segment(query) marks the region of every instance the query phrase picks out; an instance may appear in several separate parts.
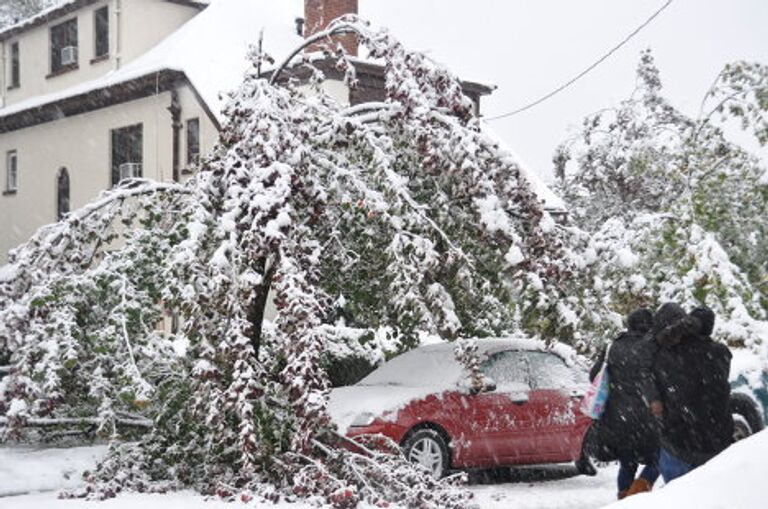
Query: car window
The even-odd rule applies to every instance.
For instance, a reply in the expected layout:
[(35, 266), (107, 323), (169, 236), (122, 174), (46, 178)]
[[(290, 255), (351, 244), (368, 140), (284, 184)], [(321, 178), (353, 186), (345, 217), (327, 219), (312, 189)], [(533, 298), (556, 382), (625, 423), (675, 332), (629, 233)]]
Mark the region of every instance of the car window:
[(505, 351), (494, 354), (481, 364), (481, 369), (483, 373), (495, 381), (498, 391), (511, 390), (518, 390), (529, 386), (529, 380), (528, 369), (525, 356), (522, 352), (514, 351)]
[(552, 353), (540, 352), (528, 352), (527, 354), (530, 366), (532, 388), (537, 389), (573, 389), (583, 383), (578, 374), (574, 369), (566, 365), (563, 359)]

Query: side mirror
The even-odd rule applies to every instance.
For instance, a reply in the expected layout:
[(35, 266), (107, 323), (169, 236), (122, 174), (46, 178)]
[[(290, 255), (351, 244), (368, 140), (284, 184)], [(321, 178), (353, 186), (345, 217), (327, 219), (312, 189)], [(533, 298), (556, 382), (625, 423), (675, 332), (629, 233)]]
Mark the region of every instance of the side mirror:
[(460, 388), (471, 394), (476, 394), (495, 391), (497, 387), (496, 381), (487, 376), (483, 376), (483, 387), (480, 391), (473, 385), (471, 379), (468, 377), (462, 378), (458, 384)]
[(496, 381), (491, 378), (486, 376), (484, 378), (484, 386), (482, 391), (479, 392), (492, 392), (496, 391), (497, 387)]

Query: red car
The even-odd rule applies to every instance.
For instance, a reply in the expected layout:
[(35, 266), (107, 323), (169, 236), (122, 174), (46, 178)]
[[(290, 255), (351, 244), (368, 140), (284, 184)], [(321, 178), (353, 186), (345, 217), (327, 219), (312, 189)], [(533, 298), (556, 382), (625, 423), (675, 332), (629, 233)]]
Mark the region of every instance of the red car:
[(330, 412), (342, 432), (350, 437), (373, 434), (382, 434), (400, 444), (407, 458), (428, 468), (438, 478), (450, 470), (567, 462), (576, 461), (580, 471), (590, 473), (591, 463), (582, 456), (584, 438), (591, 421), (577, 409), (588, 384), (585, 369), (577, 364), (574, 351), (562, 344), (550, 350), (541, 342), (523, 339), (478, 340), (482, 363), (481, 368), (488, 382), (485, 392), (474, 393), (470, 389), (468, 374), (454, 358), (454, 344), (441, 344), (421, 347), (394, 358), (380, 367), (356, 385), (335, 389), (330, 396)]

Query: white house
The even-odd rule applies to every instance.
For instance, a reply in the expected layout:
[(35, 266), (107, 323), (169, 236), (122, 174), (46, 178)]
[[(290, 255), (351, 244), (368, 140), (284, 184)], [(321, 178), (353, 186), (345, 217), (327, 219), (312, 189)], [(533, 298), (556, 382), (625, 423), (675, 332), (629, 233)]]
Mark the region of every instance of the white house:
[[(314, 33), (340, 14), (357, 11), (358, 0), (305, 0), (304, 19), (285, 15), (285, 8), (273, 0), (69, 0), (0, 32), (0, 228), (0, 263), (6, 262), (8, 250), (27, 240), (36, 229), (85, 204), (126, 176), (141, 176), (165, 181), (181, 179), (191, 164), (215, 145), (222, 120), (223, 93), (237, 87), (248, 64), (248, 48), (262, 37), (265, 51), (279, 59), (302, 42), (301, 32)], [(383, 96), (382, 69), (362, 61), (357, 73), (362, 86), (350, 91), (328, 65), (329, 91), (340, 101), (353, 104)], [(531, 174), (531, 179), (549, 208), (562, 208), (562, 203)], [(492, 87), (466, 82), (464, 91), (479, 105), (481, 96), (491, 93)], [(345, 46), (356, 52), (355, 41), (344, 40)]]

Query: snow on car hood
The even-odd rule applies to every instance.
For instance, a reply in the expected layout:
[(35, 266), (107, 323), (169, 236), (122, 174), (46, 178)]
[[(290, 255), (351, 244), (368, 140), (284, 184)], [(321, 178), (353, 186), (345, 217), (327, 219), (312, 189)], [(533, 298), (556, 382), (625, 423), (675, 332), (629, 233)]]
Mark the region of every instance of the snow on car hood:
[(412, 401), (422, 399), (430, 395), (443, 392), (439, 388), (431, 387), (408, 387), (389, 385), (367, 386), (356, 385), (335, 389), (331, 391), (328, 408), (330, 416), (341, 434), (345, 434), (354, 420), (358, 415), (368, 413), (380, 419), (387, 420), (395, 420), (399, 411)]

